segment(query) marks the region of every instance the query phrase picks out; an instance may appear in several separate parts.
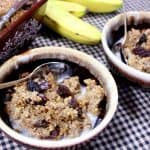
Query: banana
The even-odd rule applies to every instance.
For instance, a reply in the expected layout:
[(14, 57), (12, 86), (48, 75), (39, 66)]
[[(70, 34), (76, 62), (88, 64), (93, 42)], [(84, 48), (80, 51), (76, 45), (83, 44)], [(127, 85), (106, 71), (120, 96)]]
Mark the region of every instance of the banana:
[(123, 0), (64, 0), (66, 1), (78, 3), (87, 7), (89, 11), (97, 13), (106, 13), (114, 11), (120, 8), (123, 4)]
[(53, 4), (57, 7), (59, 7), (63, 9), (77, 17), (82, 17), (86, 14), (87, 10), (88, 9), (84, 6), (77, 3), (69, 2), (58, 0), (53, 0), (51, 3), (52, 6)]
[(44, 19), (46, 9), (47, 7), (47, 2), (43, 4), (33, 15), (33, 17), (42, 22), (43, 17)]
[(101, 32), (95, 27), (85, 22), (69, 13), (63, 9), (59, 8), (61, 7), (56, 7), (56, 5), (51, 5), (51, 2), (53, 1), (49, 1), (39, 9), (37, 11), (35, 15), (36, 18), (40, 21), (40, 20), (45, 24), (56, 32), (65, 37), (74, 41), (85, 44), (94, 44), (99, 43), (99, 42), (101, 39)]
[[(56, 9), (58, 7), (65, 10), (66, 11), (72, 14), (77, 17), (79, 17), (79, 18), (84, 16), (86, 14), (87, 10), (88, 9), (84, 6), (77, 3), (69, 2), (58, 0), (48, 0), (51, 1), (49, 6), (51, 5), (55, 5)], [(42, 8), (39, 13), (40, 13), (40, 16), (45, 13), (42, 12), (47, 8), (43, 8), (47, 6), (46, 5), (45, 3), (44, 7), (42, 7)], [(49, 2), (45, 2), (47, 3)]]

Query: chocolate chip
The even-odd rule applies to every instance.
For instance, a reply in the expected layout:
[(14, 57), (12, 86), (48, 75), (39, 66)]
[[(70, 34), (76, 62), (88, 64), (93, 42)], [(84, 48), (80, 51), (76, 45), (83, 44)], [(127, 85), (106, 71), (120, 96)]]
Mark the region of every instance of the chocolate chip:
[(59, 135), (60, 131), (60, 127), (58, 126), (56, 126), (54, 130), (50, 132), (50, 134), (48, 138), (50, 139), (54, 139)]
[(27, 81), (27, 90), (31, 91), (35, 91), (40, 92), (41, 91), (40, 87), (37, 83), (30, 79), (30, 80)]
[(42, 99), (41, 101), (34, 101), (32, 105), (39, 105), (44, 106), (46, 103), (46, 101)]
[(67, 86), (63, 85), (59, 85), (57, 92), (60, 96), (64, 98), (72, 95), (71, 91), (70, 90)]
[(74, 108), (74, 110), (77, 106), (78, 108), (78, 105), (77, 100), (73, 97), (70, 101), (69, 103), (70, 107)]
[(138, 48), (134, 48), (132, 51), (135, 55), (139, 55), (141, 57), (150, 57), (150, 50), (147, 50), (142, 47), (136, 47)]
[(51, 86), (46, 80), (42, 80), (39, 84), (40, 89), (42, 90), (46, 90), (50, 88)]
[(38, 96), (42, 99), (39, 101), (34, 101), (32, 105), (39, 105), (44, 106), (46, 103), (48, 99), (47, 98), (43, 93), (39, 93)]
[(39, 93), (38, 95), (42, 100), (47, 101), (48, 99), (43, 93)]
[(139, 40), (136, 44), (137, 48), (139, 46), (143, 43), (147, 41), (147, 36), (144, 34), (142, 34)]
[(34, 125), (34, 127), (39, 128), (47, 128), (49, 124), (46, 120), (42, 119), (44, 120), (38, 120)]
[(78, 117), (79, 119), (83, 119), (82, 113), (83, 114), (82, 108), (79, 107), (77, 110), (78, 112)]

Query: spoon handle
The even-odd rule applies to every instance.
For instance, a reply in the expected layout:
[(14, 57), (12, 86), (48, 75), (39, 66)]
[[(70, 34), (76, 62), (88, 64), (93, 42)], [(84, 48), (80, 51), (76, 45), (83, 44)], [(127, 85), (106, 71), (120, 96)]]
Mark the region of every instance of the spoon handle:
[(61, 73), (62, 69), (64, 73), (65, 69), (69, 69), (69, 66), (68, 65), (61, 62), (46, 62), (48, 63), (44, 63), (36, 67), (30, 74), (23, 78), (16, 80), (4, 83), (0, 83), (0, 89), (8, 88), (9, 87), (14, 86), (31, 78), (35, 76), (33, 75), (35, 75), (42, 73), (38, 71), (42, 71), (45, 69), (42, 67), (50, 68), (48, 69), (52, 71), (50, 72), (57, 73)]
[(4, 89), (10, 87), (11, 87), (25, 81), (30, 78), (29, 77), (29, 76), (26, 77), (21, 79), (8, 82), (4, 83), (0, 83), (0, 89)]
[(125, 0), (123, 2), (123, 11), (124, 17), (123, 15), (124, 21), (124, 38), (122, 44), (123, 46), (125, 44), (127, 37), (127, 17), (125, 4)]
[(127, 16), (125, 11), (124, 16), (124, 44), (125, 44), (127, 37)]

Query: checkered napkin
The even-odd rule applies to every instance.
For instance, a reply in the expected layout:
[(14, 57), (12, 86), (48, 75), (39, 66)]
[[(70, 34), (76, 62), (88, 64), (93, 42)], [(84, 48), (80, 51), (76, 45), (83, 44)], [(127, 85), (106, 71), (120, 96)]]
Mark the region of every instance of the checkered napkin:
[[(118, 109), (115, 115), (112, 120), (106, 128), (98, 135), (94, 138), (87, 142), (67, 149), (68, 150), (127, 150), (136, 150), (134, 149), (141, 150), (150, 150), (150, 93), (146, 90), (138, 86), (133, 83), (128, 81), (124, 78), (113, 74), (118, 86), (119, 94), (119, 104)], [(87, 53), (95, 57), (99, 61), (104, 64), (109, 68), (107, 61), (104, 55), (103, 49), (101, 44), (94, 46), (88, 46), (75, 43), (71, 41), (65, 39), (47, 29), (43, 29), (40, 34), (35, 40), (29, 48), (44, 46), (62, 46), (74, 48)], [(101, 30), (108, 19), (116, 15), (123, 10), (118, 10), (120, 11), (114, 13), (108, 14), (94, 14), (90, 13), (83, 19), (86, 21), (96, 26)], [(0, 131), (0, 150), (28, 150), (21, 145), (19, 145), (8, 138)], [(125, 2), (126, 6), (126, 10), (150, 10), (150, 0), (126, 0)]]

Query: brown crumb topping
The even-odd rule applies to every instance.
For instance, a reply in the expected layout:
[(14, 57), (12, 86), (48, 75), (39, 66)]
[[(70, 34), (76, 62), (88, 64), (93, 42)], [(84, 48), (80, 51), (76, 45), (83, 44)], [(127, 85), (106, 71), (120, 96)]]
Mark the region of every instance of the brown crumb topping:
[(145, 29), (141, 30), (132, 28), (129, 32), (128, 30), (127, 40), (124, 47), (124, 52), (127, 59), (129, 65), (141, 71), (145, 72), (150, 73), (150, 29)]
[(11, 95), (11, 100), (7, 101), (6, 106), (6, 110), (9, 115), (10, 120), (18, 124), (16, 130), (21, 132), (21, 128), (26, 129), (30, 135), (38, 138), (51, 139), (59, 139), (67, 137), (75, 137), (80, 135), (82, 131), (89, 129), (92, 127), (91, 121), (87, 114), (89, 112), (97, 116), (101, 113), (101, 109), (99, 109), (99, 104), (103, 99), (105, 95), (105, 92), (102, 86), (96, 83), (95, 79), (88, 79), (84, 80), (85, 84), (85, 89), (86, 89), (85, 93), (81, 93), (81, 85), (79, 81), (79, 76), (74, 76), (64, 80), (61, 84), (62, 87), (60, 89), (60, 84), (56, 83), (56, 79), (52, 73), (48, 73), (41, 77), (43, 78), (38, 77), (34, 78), (15, 86), (14, 91)]

